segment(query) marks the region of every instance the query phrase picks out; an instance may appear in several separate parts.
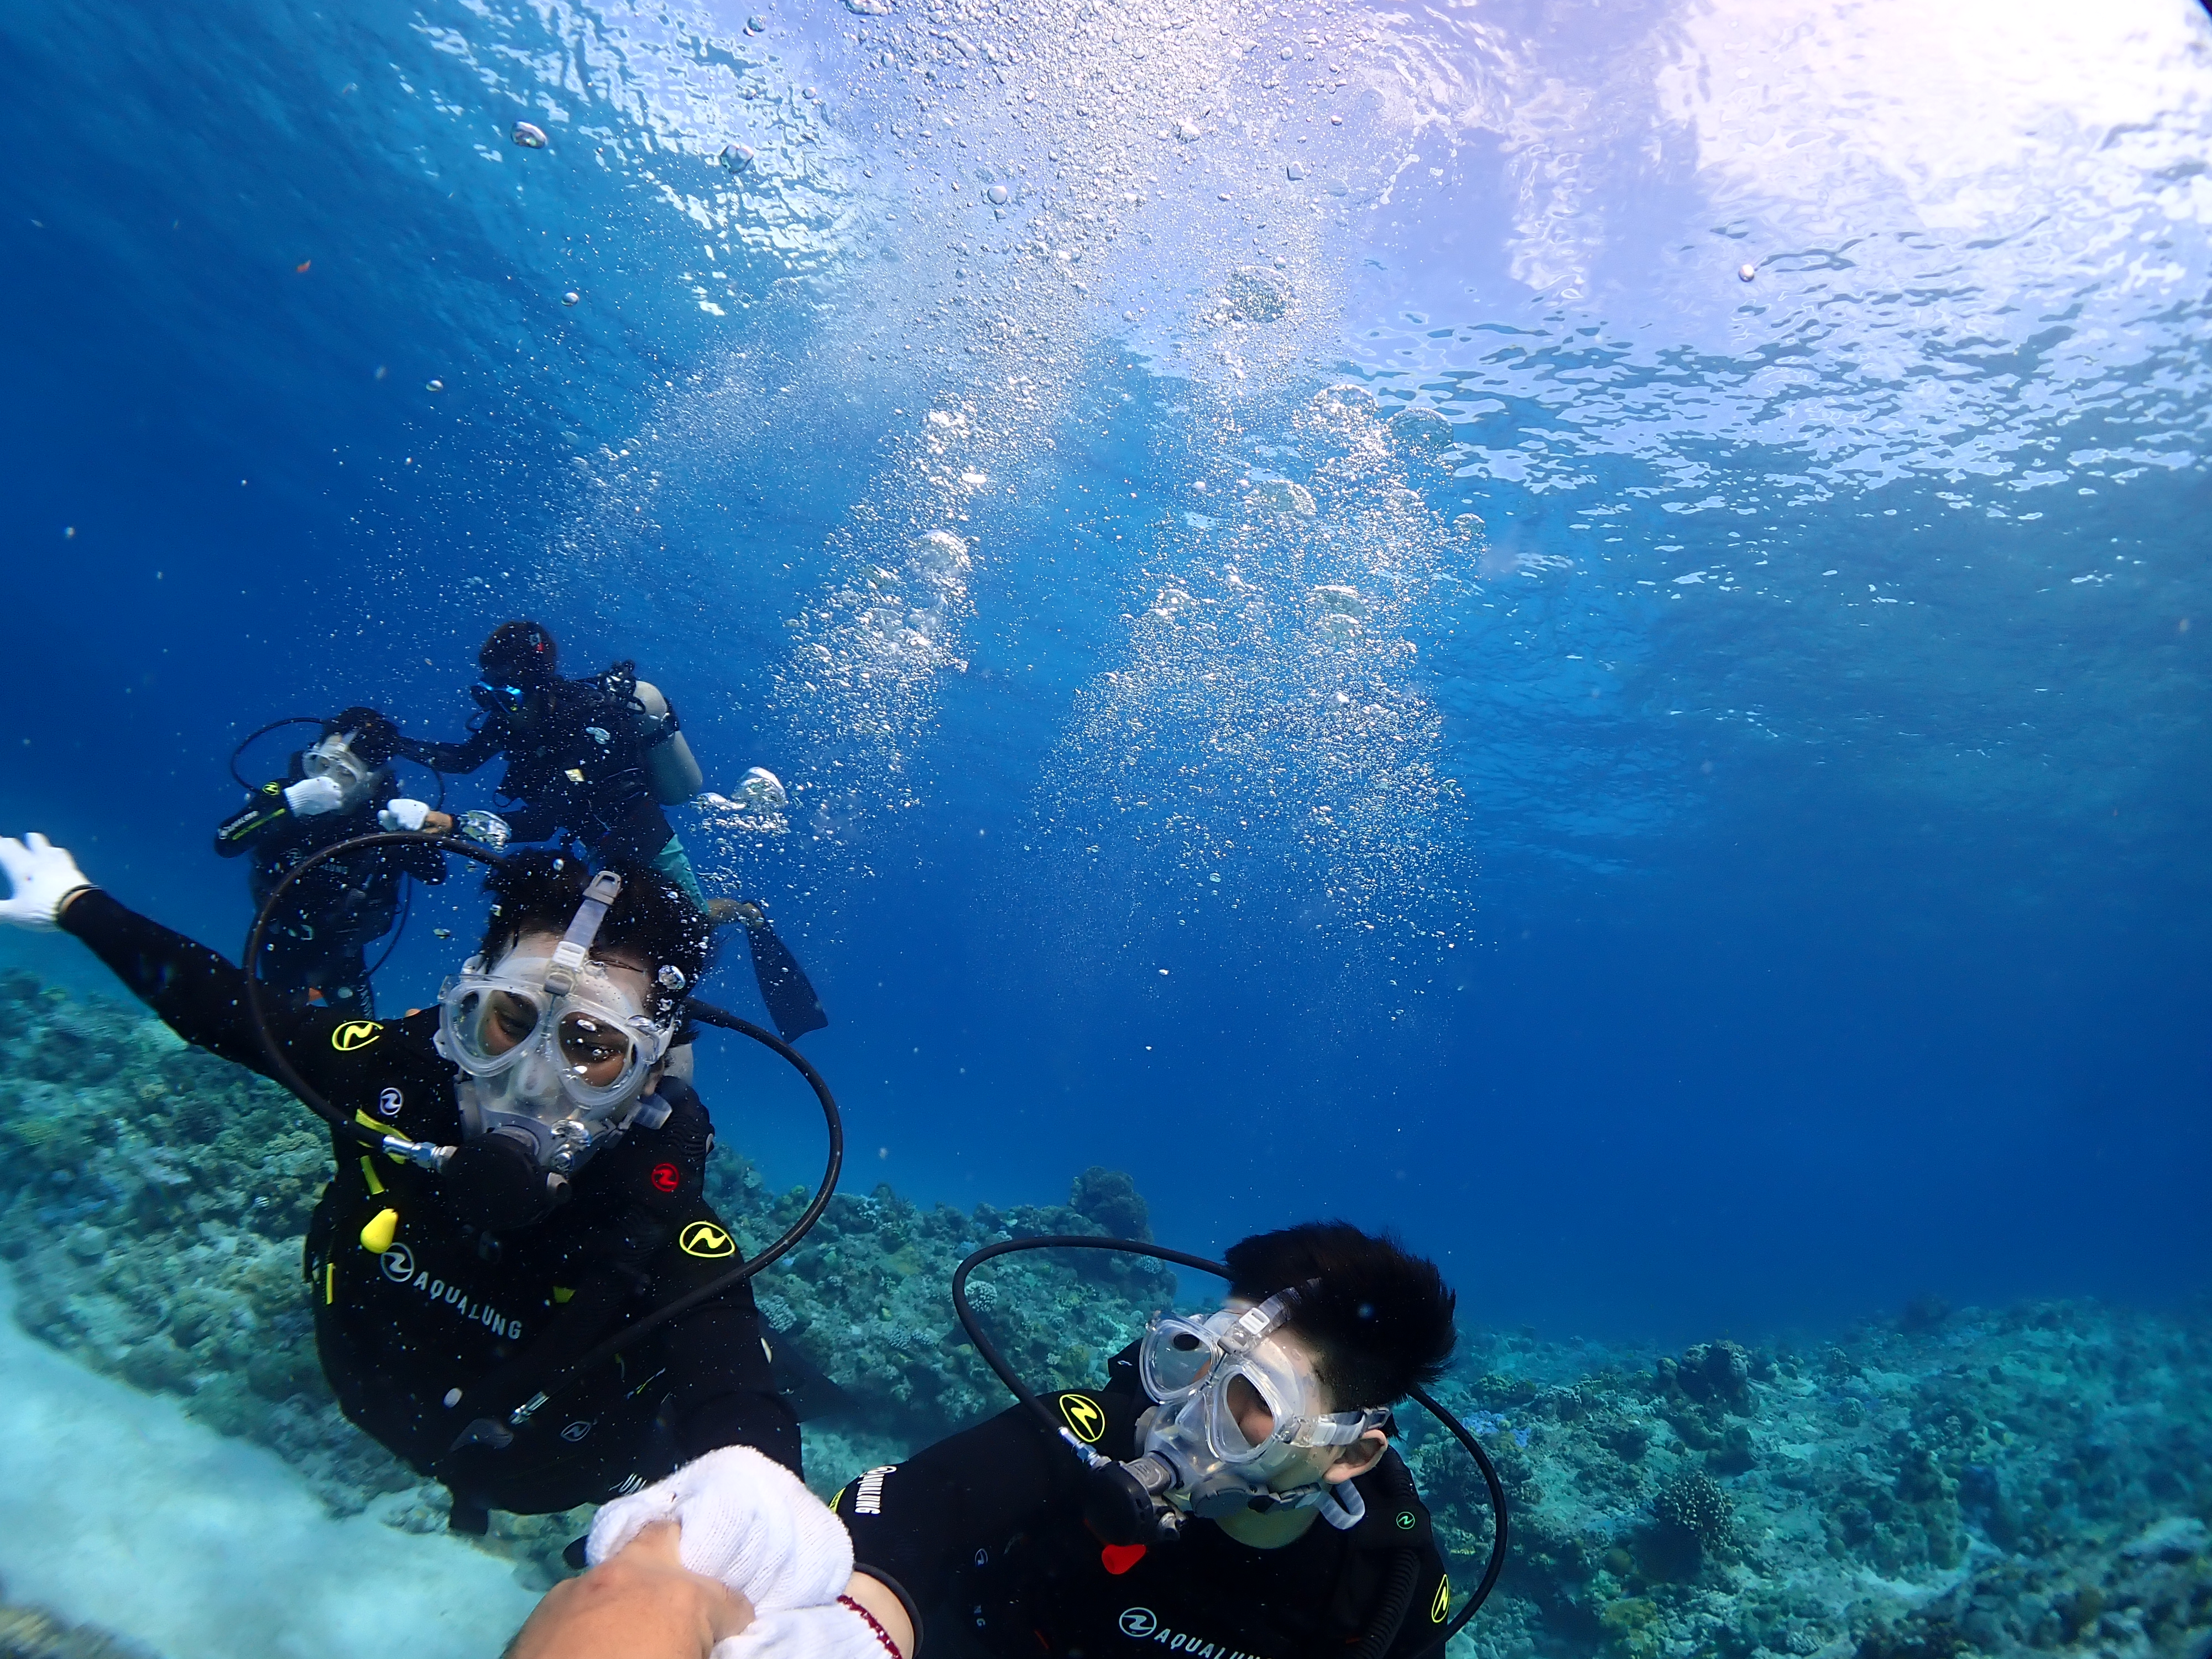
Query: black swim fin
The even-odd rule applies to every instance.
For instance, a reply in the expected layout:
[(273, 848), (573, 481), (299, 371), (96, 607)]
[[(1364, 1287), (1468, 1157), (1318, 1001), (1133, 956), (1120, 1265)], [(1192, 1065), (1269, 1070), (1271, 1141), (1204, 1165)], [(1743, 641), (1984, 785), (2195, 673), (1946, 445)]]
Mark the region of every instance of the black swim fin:
[(757, 922), (749, 917), (744, 923), (761, 997), (780, 1036), (788, 1042), (830, 1024), (818, 997), (802, 968), (776, 933), (763, 914)]

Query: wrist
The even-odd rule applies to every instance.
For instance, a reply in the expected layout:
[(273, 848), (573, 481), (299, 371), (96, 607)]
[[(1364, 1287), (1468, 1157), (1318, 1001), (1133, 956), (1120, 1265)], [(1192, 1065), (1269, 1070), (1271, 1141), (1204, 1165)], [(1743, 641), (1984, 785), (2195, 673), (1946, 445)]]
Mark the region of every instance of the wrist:
[(56, 905), (54, 914), (55, 923), (58, 926), (72, 905), (82, 896), (96, 890), (93, 884), (83, 883), (64, 894)]

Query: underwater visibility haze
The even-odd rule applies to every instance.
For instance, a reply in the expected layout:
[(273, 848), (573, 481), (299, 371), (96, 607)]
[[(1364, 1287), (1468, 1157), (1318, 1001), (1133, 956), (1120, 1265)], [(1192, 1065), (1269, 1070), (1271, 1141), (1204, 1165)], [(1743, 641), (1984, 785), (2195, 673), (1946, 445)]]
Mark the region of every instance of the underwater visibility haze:
[[(1523, 1532), (1495, 1603), (1454, 1647), (1501, 1654), (2194, 1652), (2212, 1630), (2207, 1102), (2212, 1088), (2212, 16), (2188, 0), (1920, 7), (1889, 0), (1184, 3), (1178, 0), (429, 0), (160, 8), (94, 0), (0, 16), (9, 695), (0, 704), (0, 832), (45, 831), (124, 902), (236, 957), (252, 908), (208, 838), (239, 799), (225, 757), (264, 722), (371, 703), (417, 738), (461, 736), (479, 641), (511, 617), (544, 622), (575, 674), (629, 658), (678, 705), (707, 791), (670, 813), (708, 893), (763, 902), (830, 1016), (802, 1045), (845, 1108), (848, 1163), (827, 1236), (896, 1265), (769, 1273), (763, 1312), (878, 1413), (808, 1429), (820, 1487), (1002, 1403), (942, 1301), (961, 1248), (1069, 1212), (1202, 1255), (1288, 1220), (1340, 1215), (1435, 1257), (1459, 1292), (1463, 1357), (1447, 1395), (1504, 1454)], [(479, 1547), (438, 1537), (402, 1471), (336, 1417), (289, 1298), (324, 1152), (212, 1152), (217, 1115), (132, 1104), (133, 1068), (185, 1066), (76, 940), (8, 933), (0, 1059), (16, 1486), (49, 1435), (137, 1436), (109, 1490), (244, 1571), (218, 1607), (189, 1584), (111, 1604), (47, 1547), (0, 1546), (5, 1591), (168, 1653), (319, 1650), (353, 1613), (277, 1594), (292, 1570), (191, 1495), (264, 1488), (291, 1550), (356, 1549), (422, 1607), (424, 1651), (496, 1651), (573, 1533), (515, 1528)], [(818, 1117), (771, 1057), (701, 1044), (729, 1214), (762, 1223), (820, 1167)], [(1112, 1352), (1144, 1283), (1030, 1268), (1039, 1368), (1074, 1381)], [(475, 872), (420, 889), (377, 988), (383, 1007), (426, 1005), (482, 927)], [(189, 1080), (274, 1147), (304, 1116), (210, 1060)], [(258, 1263), (233, 1351), (193, 1298), (237, 1263)], [(760, 1018), (740, 949), (703, 992)], [(1413, 1461), (1425, 1486), (1471, 1479), (1433, 1431)], [(1486, 1547), (1474, 1487), (1452, 1497), (1447, 1543)], [(249, 744), (245, 776), (280, 771), (295, 730)], [(489, 771), (447, 781), (450, 805), (494, 806)]]

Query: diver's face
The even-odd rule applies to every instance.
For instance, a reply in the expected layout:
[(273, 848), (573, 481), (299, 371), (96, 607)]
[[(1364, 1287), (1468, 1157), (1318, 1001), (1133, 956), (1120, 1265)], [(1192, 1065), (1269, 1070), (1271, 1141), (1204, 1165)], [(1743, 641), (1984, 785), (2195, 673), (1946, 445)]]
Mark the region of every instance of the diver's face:
[[(619, 1078), (629, 1053), (629, 1037), (618, 1028), (580, 1011), (564, 1018), (558, 1038), (562, 1058), (581, 1082), (592, 1087), (607, 1087)], [(509, 993), (494, 990), (488, 1000), (480, 1037), (485, 1049), (494, 1054), (505, 1053), (531, 1037), (536, 1017), (528, 1005)], [(610, 979), (642, 1007), (648, 1006), (648, 978), (642, 964), (624, 952), (592, 952), (592, 958), (605, 968)], [(549, 929), (525, 931), (501, 957), (546, 957), (561, 943), (562, 935)]]
[[(1340, 1479), (1368, 1468), (1380, 1452), (1371, 1451), (1364, 1442), (1349, 1448), (1306, 1447), (1292, 1449), (1287, 1462), (1267, 1478), (1268, 1486), (1279, 1491), (1292, 1491), (1322, 1479)], [(1231, 1377), (1226, 1391), (1228, 1405), (1248, 1443), (1260, 1446), (1276, 1428), (1274, 1415), (1254, 1385), (1242, 1375)], [(1316, 1370), (1310, 1346), (1295, 1333), (1278, 1330), (1264, 1340), (1261, 1347), (1271, 1347), (1310, 1375)], [(1224, 1305), (1240, 1310), (1251, 1304), (1233, 1299)], [(1333, 1409), (1325, 1401), (1319, 1402), (1319, 1409)]]

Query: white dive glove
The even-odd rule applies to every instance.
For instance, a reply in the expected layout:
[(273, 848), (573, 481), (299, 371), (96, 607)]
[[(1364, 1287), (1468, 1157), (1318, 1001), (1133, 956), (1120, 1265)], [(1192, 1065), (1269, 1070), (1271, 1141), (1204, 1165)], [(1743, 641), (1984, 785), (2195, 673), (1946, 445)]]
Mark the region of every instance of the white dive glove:
[(431, 809), (427, 803), (404, 797), (393, 799), (379, 812), (379, 823), (385, 830), (392, 832), (420, 832)]
[(326, 775), (304, 779), (288, 787), (283, 793), (288, 806), (297, 816), (308, 817), (319, 815), (340, 809), (343, 804), (343, 790), (337, 781)]
[(599, 1510), (587, 1540), (586, 1558), (593, 1566), (611, 1558), (651, 1523), (673, 1520), (681, 1525), (679, 1558), (685, 1569), (715, 1579), (743, 1595), (762, 1617), (800, 1609), (836, 1612), (875, 1641), (865, 1621), (834, 1605), (851, 1580), (854, 1565), (851, 1540), (843, 1523), (789, 1471), (750, 1447), (733, 1446), (714, 1450), (643, 1491), (611, 1501)]
[(744, 1631), (714, 1645), (709, 1659), (891, 1659), (895, 1650), (868, 1620), (850, 1606), (835, 1603), (759, 1613)]
[(37, 930), (53, 930), (63, 902), (76, 891), (91, 886), (68, 851), (55, 846), (42, 834), (31, 831), (23, 841), (0, 837), (0, 873), (4, 873), (11, 889), (10, 896), (0, 901), (0, 922)]

